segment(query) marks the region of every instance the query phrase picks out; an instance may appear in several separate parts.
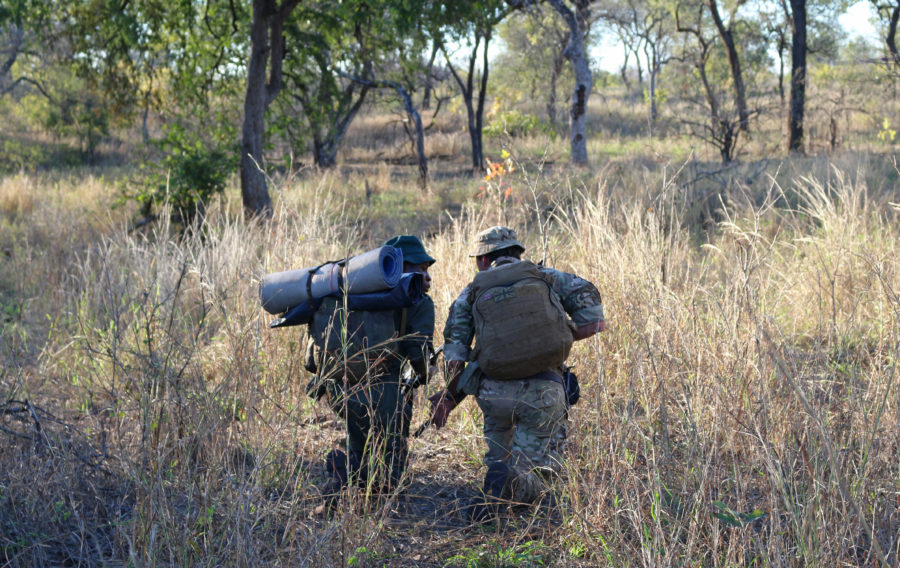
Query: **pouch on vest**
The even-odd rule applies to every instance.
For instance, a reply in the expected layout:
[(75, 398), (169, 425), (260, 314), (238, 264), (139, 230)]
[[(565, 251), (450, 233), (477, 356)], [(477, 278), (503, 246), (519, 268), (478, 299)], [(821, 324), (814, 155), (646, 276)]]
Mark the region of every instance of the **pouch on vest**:
[(309, 334), (315, 345), (315, 360), (316, 376), (313, 380), (317, 382), (332, 380), (350, 385), (377, 378), (386, 372), (389, 359), (396, 356), (397, 344), (397, 333), (393, 310), (360, 310), (346, 311), (341, 297), (325, 297), (309, 325)]
[(568, 406), (574, 406), (580, 399), (580, 387), (577, 375), (572, 371), (570, 367), (563, 365), (563, 377), (562, 375), (566, 396), (566, 401)]
[(544, 370), (560, 367), (567, 358), (574, 340), (575, 325), (568, 317), (557, 294), (553, 291), (549, 278), (542, 273), (535, 264), (528, 261), (519, 261), (479, 272), (474, 279), (468, 300), (473, 309), (476, 343), (473, 357), (487, 376), (501, 380), (519, 379)]

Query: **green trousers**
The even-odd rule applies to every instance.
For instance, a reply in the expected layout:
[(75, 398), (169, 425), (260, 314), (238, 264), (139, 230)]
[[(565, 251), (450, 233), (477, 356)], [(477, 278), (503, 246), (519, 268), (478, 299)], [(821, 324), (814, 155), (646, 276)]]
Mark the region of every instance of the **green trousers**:
[(381, 488), (397, 487), (408, 462), (408, 441), (412, 411), (412, 403), (408, 398), (400, 399), (400, 378), (389, 375), (373, 382), (346, 387), (332, 382), (329, 391), (332, 409), (346, 421), (347, 436), (346, 447), (349, 475), (359, 483), (372, 483)]

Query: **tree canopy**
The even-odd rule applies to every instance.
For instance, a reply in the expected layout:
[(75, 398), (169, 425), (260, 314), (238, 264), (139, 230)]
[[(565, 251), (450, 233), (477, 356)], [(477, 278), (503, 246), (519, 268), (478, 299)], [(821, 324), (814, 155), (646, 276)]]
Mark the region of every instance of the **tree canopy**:
[[(751, 119), (764, 113), (780, 113), (760, 102), (774, 92), (788, 107), (787, 147), (803, 150), (808, 58), (833, 59), (843, 42), (835, 17), (848, 8), (848, 0), (774, 0), (758, 3), (736, 0), (493, 0), (474, 2), (435, 2), (431, 0), (313, 0), (235, 0), (215, 2), (7, 0), (0, 8), (0, 96), (27, 106), (36, 123), (60, 136), (75, 136), (89, 160), (100, 139), (119, 126), (140, 124), (144, 142), (184, 153), (198, 144), (212, 154), (237, 151), (244, 205), (249, 215), (268, 214), (272, 206), (266, 181), (273, 168), (285, 164), (287, 156), (309, 156), (314, 167), (333, 168), (351, 124), (372, 100), (373, 89), (387, 89), (418, 126), (420, 164), (427, 171), (416, 99), (430, 107), (434, 79), (442, 73), (455, 88), (466, 116), (472, 169), (485, 168), (483, 134), (487, 107), (531, 113), (546, 132), (569, 132), (571, 162), (588, 163), (588, 107), (594, 87), (592, 60), (599, 34), (615, 35), (620, 40), (624, 63), (619, 76), (630, 92), (644, 93), (650, 134), (671, 93), (706, 117), (678, 117), (693, 135), (714, 145), (726, 162), (736, 158), (740, 140), (752, 133)], [(900, 12), (895, 2), (871, 0), (883, 26), (886, 58), (896, 65), (896, 26)], [(149, 116), (162, 116), (163, 138), (150, 136)], [(564, 100), (569, 123), (561, 118)]]

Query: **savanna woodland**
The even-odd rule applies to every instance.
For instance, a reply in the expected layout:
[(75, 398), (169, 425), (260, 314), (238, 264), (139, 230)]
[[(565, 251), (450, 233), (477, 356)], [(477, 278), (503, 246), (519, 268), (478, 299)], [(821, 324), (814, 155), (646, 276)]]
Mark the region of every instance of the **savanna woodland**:
[[(495, 0), (439, 3), (426, 0), (72, 0), (0, 0), (0, 564), (11, 566), (893, 566), (900, 564), (900, 225), (898, 0), (867, 1), (876, 33), (860, 38), (838, 24), (848, 0)], [(400, 233), (419, 235), (431, 256), (438, 346), (449, 306), (477, 270), (469, 254), (475, 234), (497, 223), (514, 228), (527, 247), (525, 257), (594, 281), (603, 296), (608, 330), (575, 345), (568, 361), (581, 380), (582, 400), (570, 410), (565, 469), (550, 488), (554, 498), (535, 507), (510, 507), (494, 523), (472, 524), (458, 510), (480, 490), (484, 444), (479, 406), (469, 397), (443, 427), (410, 439), (410, 463), (402, 490), (386, 494), (350, 487), (334, 509), (322, 507), (323, 456), (346, 435), (341, 420), (306, 394), (305, 326), (271, 330), (256, 290), (263, 275), (357, 255)], [(443, 387), (440, 375), (414, 393), (414, 428), (429, 416), (425, 397)]]

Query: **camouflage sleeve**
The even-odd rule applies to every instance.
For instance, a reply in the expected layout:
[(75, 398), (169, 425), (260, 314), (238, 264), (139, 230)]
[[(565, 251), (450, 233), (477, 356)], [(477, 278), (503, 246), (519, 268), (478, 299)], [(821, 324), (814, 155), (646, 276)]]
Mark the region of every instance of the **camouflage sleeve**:
[(399, 349), (404, 357), (412, 360), (425, 358), (427, 353), (433, 351), (432, 341), (435, 323), (435, 307), (433, 301), (428, 295), (417, 304), (407, 309), (407, 321), (404, 333), (411, 336), (401, 342)]
[(467, 286), (452, 304), (450, 308), (443, 332), (444, 338), (444, 357), (446, 361), (467, 361), (474, 334), (474, 327), (472, 311), (472, 307), (467, 300), (471, 286)]
[(540, 270), (551, 278), (553, 289), (559, 296), (564, 308), (578, 327), (605, 320), (601, 296), (597, 288), (590, 282), (575, 275), (550, 268), (543, 268)]

